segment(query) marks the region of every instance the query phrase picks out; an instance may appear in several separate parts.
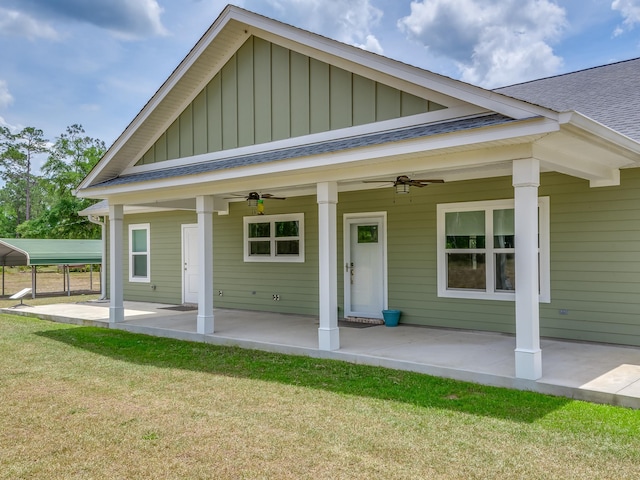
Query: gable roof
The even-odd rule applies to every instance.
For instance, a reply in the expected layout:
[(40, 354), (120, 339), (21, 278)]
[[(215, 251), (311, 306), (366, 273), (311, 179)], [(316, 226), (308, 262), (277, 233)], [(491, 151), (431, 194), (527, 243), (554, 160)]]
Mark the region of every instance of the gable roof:
[(496, 89), (494, 91), (537, 105), (552, 109), (557, 112), (576, 111), (635, 140), (640, 141), (640, 58), (629, 60), (536, 80)]
[(109, 149), (100, 161), (77, 188), (81, 190), (117, 177), (146, 151), (171, 124), (249, 37), (254, 35), (284, 47), (360, 75), (406, 90), (410, 93), (428, 95), (431, 100), (451, 108), (451, 115), (461, 116), (486, 112), (494, 112), (518, 119), (539, 116), (554, 117), (554, 112), (530, 105), (513, 98), (396, 61), (368, 51), (311, 33), (269, 18), (229, 5), (225, 9), (185, 58)]

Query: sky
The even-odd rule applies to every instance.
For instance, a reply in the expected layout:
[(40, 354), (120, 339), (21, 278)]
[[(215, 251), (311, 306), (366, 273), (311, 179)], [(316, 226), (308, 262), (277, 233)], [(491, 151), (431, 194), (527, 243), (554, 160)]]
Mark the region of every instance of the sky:
[[(0, 123), (15, 132), (27, 126), (42, 129), (46, 138), (53, 140), (74, 124), (83, 125), (87, 135), (111, 145), (167, 78), (218, 16), (228, 2), (215, 0), (0, 0)], [(493, 88), (633, 58), (640, 57), (640, 0), (255, 0), (237, 0), (236, 5), (284, 22), (441, 74), (487, 88)]]

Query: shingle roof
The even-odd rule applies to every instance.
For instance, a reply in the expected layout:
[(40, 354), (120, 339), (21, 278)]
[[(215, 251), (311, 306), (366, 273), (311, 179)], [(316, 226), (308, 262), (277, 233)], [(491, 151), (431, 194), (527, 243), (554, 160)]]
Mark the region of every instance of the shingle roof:
[(517, 120), (498, 114), (480, 116), (432, 124), (426, 124), (323, 142), (257, 153), (176, 167), (120, 176), (88, 188), (98, 188), (198, 174), (289, 159), (297, 158), (389, 143), (476, 128), (498, 125)]
[(569, 111), (576, 111), (640, 142), (640, 58), (638, 58), (561, 75), (496, 89), (496, 92), (560, 112)]

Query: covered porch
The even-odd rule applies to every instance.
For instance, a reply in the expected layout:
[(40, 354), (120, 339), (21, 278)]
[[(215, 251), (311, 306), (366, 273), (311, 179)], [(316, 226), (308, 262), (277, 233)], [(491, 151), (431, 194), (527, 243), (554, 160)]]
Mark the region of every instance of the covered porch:
[(82, 304), (57, 304), (16, 309), (4, 309), (6, 313), (34, 316), (53, 321), (115, 328), (137, 333), (222, 345), (229, 345), (281, 353), (332, 359), (415, 372), (489, 385), (527, 390), (595, 402), (640, 408), (640, 348), (541, 338), (543, 376), (536, 381), (516, 378), (513, 354), (516, 343), (515, 336), (506, 334), (401, 325), (395, 328), (382, 325), (366, 326), (340, 322), (340, 348), (332, 351), (318, 349), (318, 332), (319, 322), (318, 317), (239, 310), (215, 309), (216, 331), (211, 334), (197, 334), (197, 310), (180, 311), (171, 305), (133, 302), (124, 302), (124, 321), (114, 324), (109, 322), (109, 303), (89, 302)]

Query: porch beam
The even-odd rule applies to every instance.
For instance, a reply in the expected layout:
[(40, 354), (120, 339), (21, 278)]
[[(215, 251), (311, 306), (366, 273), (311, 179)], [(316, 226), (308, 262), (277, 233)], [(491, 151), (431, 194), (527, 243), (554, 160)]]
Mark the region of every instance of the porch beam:
[(319, 350), (336, 350), (340, 348), (337, 308), (337, 205), (338, 199), (337, 182), (323, 182), (317, 184), (317, 194), (319, 225), (319, 335)]
[(110, 288), (109, 295), (110, 299), (109, 316), (109, 325), (113, 327), (116, 323), (124, 321), (123, 290), (123, 223), (124, 209), (122, 204), (113, 205), (109, 204), (109, 250)]
[(202, 334), (210, 334), (214, 332), (213, 293), (213, 223), (214, 201), (213, 196), (208, 195), (196, 197), (196, 207), (198, 226), (198, 300), (197, 329), (197, 333)]
[(538, 192), (540, 172), (540, 163), (535, 157), (513, 161), (513, 177), (515, 212), (515, 267), (516, 285), (515, 300), (516, 324), (515, 374), (517, 378), (536, 380), (542, 376), (542, 369), (539, 328), (539, 283), (538, 236)]

